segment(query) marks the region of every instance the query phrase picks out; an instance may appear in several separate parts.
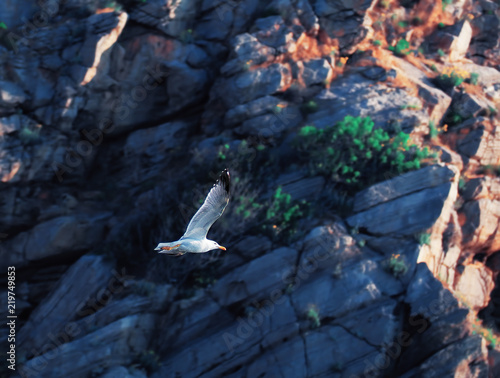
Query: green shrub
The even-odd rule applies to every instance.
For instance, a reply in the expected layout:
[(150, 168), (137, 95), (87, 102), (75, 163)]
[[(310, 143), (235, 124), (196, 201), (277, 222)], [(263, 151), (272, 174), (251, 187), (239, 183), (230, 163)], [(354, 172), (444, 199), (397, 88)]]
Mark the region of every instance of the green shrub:
[(294, 142), (294, 146), (302, 153), (309, 163), (311, 174), (321, 174), (329, 176), (335, 181), (352, 188), (359, 189), (377, 182), (387, 180), (388, 174), (394, 176), (421, 167), (423, 160), (430, 157), (428, 148), (421, 149), (414, 144), (410, 144), (410, 136), (402, 131), (391, 138), (387, 132), (382, 129), (374, 129), (374, 124), (370, 117), (358, 117), (346, 116), (342, 121), (338, 122), (335, 126), (319, 129), (314, 126), (305, 126), (301, 128)]
[(465, 70), (456, 69), (452, 67), (445, 67), (439, 76), (435, 77), (436, 84), (440, 87), (445, 90), (458, 86), (464, 82), (468, 78), (469, 74)]
[(429, 135), (431, 139), (435, 139), (439, 134), (439, 130), (438, 129), (435, 125), (435, 122), (431, 120), (429, 123)]
[(382, 44), (383, 43), (379, 40), (373, 40), (372, 43), (374, 46), (381, 46)]
[(422, 233), (418, 235), (418, 240), (420, 245), (430, 245), (431, 234), (429, 233)]
[(396, 44), (395, 46), (389, 46), (388, 49), (398, 56), (403, 56), (407, 55), (411, 52), (409, 48), (410, 47), (409, 42), (404, 39), (400, 39)]
[(320, 319), (318, 310), (314, 307), (310, 307), (306, 315), (308, 319), (309, 319), (311, 328), (319, 328), (321, 325), (321, 321)]
[(479, 74), (477, 73), (470, 73), (469, 81), (472, 85), (476, 85), (478, 84)]
[(399, 254), (393, 254), (389, 260), (387, 266), (388, 269), (396, 278), (403, 275), (407, 273), (408, 269), (408, 267), (403, 257)]
[(32, 130), (32, 129), (25, 127), (24, 127), (20, 130), (19, 135), (19, 137), (22, 143), (26, 145), (33, 144), (39, 140), (39, 129)]
[(293, 201), (291, 195), (282, 191), (282, 187), (278, 187), (270, 202), (269, 206), (265, 214), (264, 228), (272, 233), (272, 237), (281, 234), (286, 237), (293, 235), (296, 231), (296, 225), (299, 219), (305, 216), (305, 211), (308, 205), (305, 201)]
[(0, 29), (5, 29), (6, 30), (7, 29), (7, 25), (3, 22), (0, 22)]

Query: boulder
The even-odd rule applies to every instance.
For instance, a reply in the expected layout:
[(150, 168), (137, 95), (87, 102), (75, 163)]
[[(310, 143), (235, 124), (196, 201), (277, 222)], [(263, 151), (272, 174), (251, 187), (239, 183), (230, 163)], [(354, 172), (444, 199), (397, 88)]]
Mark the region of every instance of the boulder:
[(466, 265), (454, 287), (455, 291), (459, 293), (467, 305), (469, 305), (472, 310), (479, 311), (487, 306), (490, 300), (490, 294), (495, 286), (492, 271), (487, 267), (480, 265)]

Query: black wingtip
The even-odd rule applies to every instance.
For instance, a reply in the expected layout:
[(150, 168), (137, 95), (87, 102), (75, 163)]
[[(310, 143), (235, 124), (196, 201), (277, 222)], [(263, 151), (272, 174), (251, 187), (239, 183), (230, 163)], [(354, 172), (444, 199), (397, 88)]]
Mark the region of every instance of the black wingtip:
[(224, 188), (227, 193), (230, 193), (230, 174), (227, 168), (221, 173), (221, 174), (219, 179), (222, 184)]

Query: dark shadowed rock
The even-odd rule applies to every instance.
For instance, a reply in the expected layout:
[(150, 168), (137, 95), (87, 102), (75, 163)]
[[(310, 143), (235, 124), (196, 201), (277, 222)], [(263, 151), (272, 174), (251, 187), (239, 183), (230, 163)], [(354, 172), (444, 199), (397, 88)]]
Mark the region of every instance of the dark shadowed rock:
[(11, 251), (2, 250), (2, 266), (15, 264), (19, 267), (25, 266), (32, 262), (38, 261), (53, 257), (62, 257), (68, 259), (77, 257), (97, 243), (102, 238), (105, 220), (110, 217), (111, 213), (103, 213), (88, 217), (64, 216), (52, 219), (39, 224), (29, 231), (23, 232), (19, 234), (10, 241)]
[(293, 272), (295, 263), (297, 258), (297, 251), (293, 249), (284, 247), (273, 251), (263, 256), (252, 261), (246, 265), (236, 269), (216, 282), (212, 290), (215, 299), (223, 306), (231, 305), (244, 299), (257, 298), (263, 298), (275, 289), (282, 289), (285, 285), (283, 278)]
[[(128, 316), (85, 336), (60, 346), (56, 349), (48, 352), (51, 356), (43, 354), (28, 361), (20, 367), (20, 372), (25, 374), (34, 373), (39, 377), (64, 376), (83, 376), (98, 372), (104, 364), (111, 366), (126, 364), (133, 358), (146, 350), (149, 338), (155, 326), (155, 316), (148, 314)], [(82, 354), (86, 358), (81, 358)]]
[(476, 335), (464, 339), (448, 346), (438, 352), (426, 360), (419, 367), (401, 376), (405, 378), (418, 377), (452, 376), (475, 377), (485, 377), (484, 373), (487, 368), (484, 367), (487, 351), (484, 340), (480, 336)]
[[(343, 367), (347, 364), (363, 357), (374, 351), (376, 349), (364, 341), (351, 334), (341, 327), (337, 326), (326, 326), (318, 330), (305, 333), (304, 337), (305, 341), (308, 376), (321, 376), (330, 375), (335, 372), (341, 372)], [(346, 348), (347, 344), (350, 347)]]
[(114, 280), (114, 286), (118, 291), (120, 276), (109, 264), (105, 263), (102, 257), (89, 255), (81, 258), (64, 274), (55, 290), (34, 311), (27, 322), (18, 334), (19, 344), (23, 346), (22, 353), (25, 357), (30, 355), (44, 353), (47, 347), (68, 342), (75, 336), (81, 336), (81, 330), (77, 329), (74, 321), (77, 316), (81, 316), (86, 309), (87, 301), (91, 300), (94, 306), (102, 306), (103, 303), (97, 304), (102, 297), (97, 295), (98, 291), (105, 288), (113, 279), (113, 274), (118, 275)]

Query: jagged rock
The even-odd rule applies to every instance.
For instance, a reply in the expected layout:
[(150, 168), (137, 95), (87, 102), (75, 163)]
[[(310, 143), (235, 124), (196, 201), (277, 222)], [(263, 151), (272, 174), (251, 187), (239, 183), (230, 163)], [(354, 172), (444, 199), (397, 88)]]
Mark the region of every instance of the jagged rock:
[(458, 152), (467, 158), (476, 160), (480, 165), (493, 165), (500, 164), (500, 130), (494, 121), (481, 117), (471, 119), (464, 122), (455, 128), (458, 135), (457, 148)]
[[(140, 281), (134, 283), (133, 290), (139, 292), (139, 295), (136, 294), (130, 295), (122, 299), (106, 301), (105, 305), (94, 313), (75, 322), (77, 328), (80, 329), (82, 334), (86, 334), (98, 328), (100, 328), (120, 319), (132, 315), (144, 313), (152, 313), (165, 311), (166, 307), (172, 300), (176, 293), (176, 289), (169, 285), (156, 285), (153, 283)], [(144, 289), (144, 293), (139, 291)]]
[[(305, 334), (305, 341), (308, 376), (320, 376), (337, 371), (341, 371), (343, 366), (348, 363), (354, 361), (363, 357), (374, 351), (374, 347), (364, 341), (349, 333), (341, 327), (335, 326), (326, 326), (317, 331), (312, 331)], [(342, 345), (350, 345), (350, 348), (343, 348)]]
[(480, 98), (475, 95), (466, 93), (461, 93), (457, 96), (454, 96), (453, 101), (451, 107), (451, 111), (457, 114), (464, 119), (468, 119), (473, 117), (477, 117), (486, 116), (490, 111), (490, 109), (494, 107), (486, 99)]
[(419, 315), (425, 317), (428, 321), (432, 322), (439, 318), (447, 315), (458, 309), (458, 302), (451, 292), (444, 288), (442, 284), (434, 277), (428, 267), (424, 262), (417, 265), (416, 272), (407, 289), (405, 300), (411, 307), (410, 316), (414, 317)]
[(260, 310), (250, 310), (246, 316), (240, 316), (228, 326), (225, 322), (217, 322), (217, 327), (211, 328), (211, 332), (204, 337), (198, 338), (196, 344), (176, 350), (174, 354), (170, 354), (168, 358), (162, 362), (162, 368), (151, 377), (156, 378), (178, 374), (182, 376), (191, 375), (207, 374), (215, 376), (221, 376), (248, 364), (256, 359), (261, 354), (261, 350), (270, 350), (277, 345), (283, 344), (284, 340), (294, 339), (298, 332), (298, 326), (296, 317), (289, 300), (286, 296), (279, 295), (270, 297), (264, 301)]
[(487, 354), (486, 346), (484, 340), (478, 335), (465, 338), (461, 341), (449, 345), (432, 356), (425, 361), (418, 367), (411, 371), (401, 376), (405, 378), (416, 377), (455, 376), (472, 377), (483, 377), (487, 368), (485, 365), (485, 361)]
[(332, 67), (326, 59), (315, 59), (303, 63), (304, 68), (302, 72), (301, 77), (305, 85), (308, 87), (315, 84), (324, 84), (327, 80), (331, 78), (333, 71)]
[(278, 249), (252, 261), (246, 265), (236, 269), (216, 282), (212, 290), (215, 299), (223, 306), (227, 306), (244, 299), (261, 298), (273, 290), (282, 288), (284, 285), (282, 278), (293, 271), (297, 256), (297, 251), (290, 248), (283, 247)]
[(289, 342), (279, 345), (271, 353), (262, 355), (253, 362), (249, 364), (248, 368), (242, 368), (236, 373), (249, 377), (263, 376), (267, 375), (276, 376), (307, 376), (307, 363), (305, 359), (305, 353), (304, 342), (300, 337), (296, 337)]
[(466, 245), (470, 247), (475, 246), (492, 252), (497, 251), (499, 246), (498, 237), (498, 227), (500, 223), (500, 199), (481, 198), (465, 203), (460, 212), (465, 216), (465, 221), (462, 227), (463, 236), (463, 240)]
[(13, 108), (19, 105), (24, 103), (27, 99), (27, 95), (21, 87), (15, 83), (8, 81), (0, 81), (0, 113), (2, 110), (2, 108)]
[[(433, 225), (446, 209), (445, 203), (450, 202), (450, 198), (457, 195), (452, 190), (457, 174), (456, 170), (445, 167), (435, 166), (407, 173), (395, 178), (375, 185), (356, 196), (355, 207), (358, 213), (346, 219), (350, 226), (365, 230), (371, 234), (386, 235), (390, 234), (405, 235), (413, 235), (429, 228)], [(432, 170), (437, 173), (426, 177)]]
[(77, 257), (90, 248), (97, 242), (102, 239), (104, 225), (104, 221), (110, 217), (111, 213), (99, 213), (92, 216), (62, 216), (36, 225), (33, 229), (19, 234), (9, 241), (10, 250), (5, 249), (5, 247), (1, 246), (2, 266), (13, 265), (20, 267), (25, 266), (33, 262), (55, 257), (62, 257), (68, 259)]
[(232, 42), (231, 47), (231, 52), (230, 56), (232, 59), (230, 60), (221, 67), (221, 72), (223, 75), (230, 76), (248, 69), (251, 65), (255, 66), (272, 60), (276, 54), (276, 50), (263, 44), (254, 36), (248, 33), (244, 33), (235, 37)]
[(244, 104), (238, 105), (225, 113), (224, 122), (225, 126), (231, 126), (239, 124), (246, 120), (267, 114), (272, 114), (276, 111), (276, 107), (287, 107), (287, 102), (282, 101), (275, 97), (271, 96), (265, 96)]
[(500, 30), (500, 23), (497, 17), (491, 14), (483, 14), (471, 20), (471, 24), (473, 31), (473, 37), (470, 45), (469, 54), (476, 62), (483, 63), (485, 60), (498, 57), (498, 34)]
[(464, 58), (472, 38), (472, 29), (470, 23), (466, 20), (447, 27), (441, 30), (438, 30), (429, 36), (426, 42), (426, 46), (431, 53), (436, 53), (439, 49), (449, 54), (449, 60), (453, 62)]
[(124, 153), (125, 165), (130, 170), (131, 168), (136, 176), (140, 170), (141, 176), (140, 181), (159, 174), (164, 164), (169, 163), (165, 159), (165, 154), (169, 151), (184, 144), (188, 135), (193, 128), (193, 124), (181, 121), (165, 123), (159, 126), (138, 130), (129, 134), (123, 149)]
[(286, 24), (281, 16), (272, 16), (256, 20), (254, 26), (257, 30), (254, 34), (259, 41), (264, 44), (275, 49), (280, 53), (293, 53), (296, 49), (296, 42), (304, 30), (301, 25), (294, 25), (290, 27)]
[(332, 1), (324, 1), (323, 0), (313, 2), (314, 11), (319, 19), (320, 26), (327, 33), (330, 38), (338, 39), (340, 52), (344, 55), (354, 52), (356, 44), (363, 40), (368, 33), (368, 29), (371, 25), (371, 19), (366, 16), (365, 12), (375, 5), (375, 1), (367, 0), (357, 3), (346, 3), (340, 0)]
[(313, 8), (308, 0), (294, 0), (293, 2), (295, 7), (297, 10), (297, 14), (301, 24), (305, 29), (308, 34), (315, 36), (318, 32), (320, 28), (319, 22), (318, 18), (314, 12)]
[(459, 292), (463, 297), (465, 301), (472, 309), (477, 311), (487, 306), (490, 299), (490, 294), (494, 287), (495, 286), (493, 281), (492, 272), (484, 266), (466, 265), (455, 286), (455, 290)]
[(188, 31), (193, 25), (193, 21), (198, 12), (195, 2), (191, 0), (185, 0), (176, 2), (169, 0), (153, 0), (146, 2), (140, 2), (133, 7), (130, 13), (130, 18), (135, 21), (154, 27), (162, 31), (171, 37), (184, 38), (188, 38)]
[(232, 108), (236, 106), (256, 99), (264, 96), (282, 92), (290, 85), (292, 79), (290, 69), (285, 65), (276, 63), (264, 68), (257, 68), (237, 74), (229, 78), (219, 79), (214, 85), (213, 91), (223, 102), (227, 108)]
[[(103, 366), (127, 364), (133, 358), (147, 349), (149, 339), (155, 327), (155, 316), (150, 314), (142, 314), (125, 317), (98, 330), (68, 343), (62, 344), (55, 349), (51, 348), (42, 354), (28, 361), (18, 368), (21, 374), (35, 374), (40, 377), (63, 376), (82, 376), (100, 372)], [(86, 358), (80, 358), (83, 354)]]
[(389, 88), (383, 83), (374, 84), (372, 80), (367, 79), (360, 74), (356, 73), (335, 80), (329, 89), (324, 90), (314, 98), (320, 110), (309, 115), (306, 122), (320, 128), (331, 126), (343, 119), (346, 115), (366, 117), (370, 116), (377, 128), (391, 129), (396, 123), (407, 132), (412, 132), (418, 125), (428, 123), (429, 117), (424, 109), (414, 110), (404, 109), (409, 105), (414, 105), (422, 108), (422, 101), (418, 98), (410, 95), (405, 89)]
[(382, 203), (387, 202), (423, 189), (435, 187), (450, 181), (455, 176), (455, 172), (444, 166), (432, 165), (416, 171), (410, 172), (392, 179), (372, 186), (356, 194), (353, 211), (358, 212), (369, 209)]
[(373, 305), (350, 314), (340, 319), (336, 320), (340, 325), (350, 333), (361, 339), (366, 341), (369, 345), (381, 347), (386, 345), (390, 345), (396, 338), (396, 334), (398, 329), (398, 323), (394, 315), (397, 302), (393, 300), (387, 300), (387, 301)]
[(85, 68), (83, 77), (77, 75), (76, 80), (82, 85), (89, 83), (95, 76), (103, 53), (114, 45), (126, 24), (128, 15), (125, 11), (119, 14), (111, 13), (103, 13), (92, 15), (87, 21), (87, 27), (85, 39), (81, 48), (82, 64)]
[(423, 102), (428, 109), (429, 119), (433, 120), (438, 123), (442, 120), (452, 100), (450, 96), (434, 86), (427, 77), (425, 73), (410, 63), (401, 58), (396, 57), (392, 57), (392, 61), (394, 68), (398, 75), (402, 75), (412, 82), (417, 86), (418, 96)]
[(243, 239), (235, 245), (235, 249), (240, 252), (240, 254), (246, 258), (251, 259), (256, 257), (269, 251), (272, 245), (271, 241), (267, 237), (263, 236), (248, 236)]
[[(0, 5), (0, 14), (2, 14), (2, 22), (4, 22), (8, 28), (12, 30), (19, 26), (21, 26), (25, 24), (24, 20), (30, 19), (39, 9), (38, 4), (27, 2), (2, 2)], [(45, 11), (49, 11), (49, 15), (53, 15), (54, 7), (49, 5)]]
[(53, 348), (68, 342), (75, 337), (81, 336), (81, 331), (73, 321), (76, 317), (91, 314), (104, 305), (109, 298), (120, 289), (124, 277), (121, 273), (114, 271), (110, 265), (100, 256), (93, 256), (89, 255), (81, 258), (64, 274), (55, 290), (51, 292), (50, 296), (36, 308), (25, 325), (19, 332), (18, 336), (19, 342), (23, 347), (22, 354), (26, 357), (45, 353), (49, 345)]
[(273, 108), (271, 114), (265, 114), (246, 120), (238, 127), (234, 129), (234, 134), (241, 136), (250, 136), (263, 138), (278, 137), (284, 132), (299, 125), (302, 120), (302, 116), (298, 107), (286, 104), (288, 105), (282, 107), (280, 106)]

